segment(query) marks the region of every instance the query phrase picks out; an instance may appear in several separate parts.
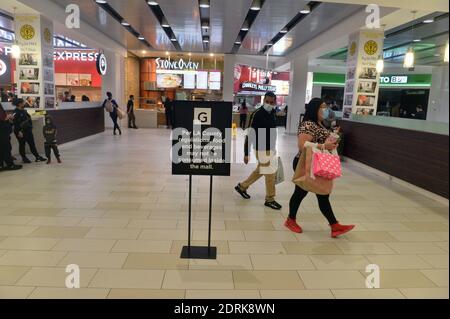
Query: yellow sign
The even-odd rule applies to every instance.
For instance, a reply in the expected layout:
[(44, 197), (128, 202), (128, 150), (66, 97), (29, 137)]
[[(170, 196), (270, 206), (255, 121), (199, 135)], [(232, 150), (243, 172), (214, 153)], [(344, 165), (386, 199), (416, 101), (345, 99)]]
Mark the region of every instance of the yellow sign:
[(236, 138), (237, 134), (237, 124), (233, 122), (232, 125), (232, 137), (235, 138)]
[(366, 42), (364, 46), (364, 51), (365, 49), (366, 54), (371, 55), (373, 55), (377, 53), (378, 51), (378, 45), (375, 41), (371, 40), (370, 40)]
[(50, 43), (51, 41), (52, 35), (49, 29), (47, 28), (45, 28), (44, 33), (44, 38), (47, 43)]
[(353, 56), (355, 55), (357, 47), (356, 42), (352, 42), (351, 46), (350, 47), (350, 55)]
[(25, 40), (32, 40), (35, 35), (35, 30), (32, 25), (26, 24), (21, 27), (20, 32), (21, 37)]

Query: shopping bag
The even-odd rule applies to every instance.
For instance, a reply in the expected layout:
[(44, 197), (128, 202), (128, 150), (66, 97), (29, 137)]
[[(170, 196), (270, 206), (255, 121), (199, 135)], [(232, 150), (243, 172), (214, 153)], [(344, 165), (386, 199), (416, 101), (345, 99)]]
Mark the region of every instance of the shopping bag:
[(117, 114), (119, 119), (122, 120), (125, 116), (125, 112), (118, 107), (117, 110)]
[(312, 163), (313, 174), (317, 177), (321, 177), (332, 180), (338, 178), (342, 176), (342, 171), (341, 164), (339, 156), (336, 152), (332, 153), (326, 150), (320, 151), (321, 150), (313, 151), (313, 165)]
[(324, 178), (319, 176), (315, 176), (312, 173), (313, 147), (305, 145), (301, 153), (300, 158), (295, 171), (294, 176), (292, 180), (295, 184), (304, 190), (317, 194), (322, 195), (327, 195), (331, 194), (333, 187), (333, 180)]
[(275, 184), (277, 185), (283, 182), (284, 182), (285, 178), (284, 173), (284, 169), (283, 164), (281, 158), (282, 157), (278, 157), (278, 166), (276, 176)]
[(110, 100), (106, 100), (105, 103), (105, 110), (110, 113), (112, 113), (114, 109), (114, 107), (111, 101)]

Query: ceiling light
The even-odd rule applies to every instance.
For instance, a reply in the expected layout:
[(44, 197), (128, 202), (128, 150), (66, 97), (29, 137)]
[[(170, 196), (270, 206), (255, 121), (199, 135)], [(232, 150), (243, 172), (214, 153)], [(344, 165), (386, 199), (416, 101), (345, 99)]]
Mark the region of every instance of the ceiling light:
[(414, 39), (413, 42), (420, 42), (422, 40), (420, 39)]
[(449, 43), (448, 41), (445, 48), (444, 57), (444, 62), (449, 63)]
[(188, 53), (188, 56), (192, 56), (192, 53)]
[(120, 23), (124, 26), (130, 26), (130, 24), (125, 21), (124, 21)]
[(280, 33), (284, 34), (288, 33), (288, 29), (287, 28), (283, 28), (280, 32)]
[(167, 57), (170, 53), (168, 51), (165, 52), (165, 53)]
[(209, 0), (200, 0), (199, 5), (200, 8), (208, 8), (210, 7)]
[(158, 2), (154, 1), (148, 1), (147, 3), (152, 6), (154, 6), (158, 5)]
[(177, 42), (177, 39), (175, 37), (171, 37), (170, 41), (171, 40), (173, 42)]
[(205, 43), (209, 43), (209, 36), (203, 36), (203, 42)]
[(430, 23), (433, 23), (434, 21), (434, 19), (432, 18), (428, 19), (427, 19), (422, 22), (428, 24)]
[(241, 29), (243, 31), (248, 31), (249, 29), (249, 23), (246, 21), (245, 20)]
[(169, 28), (170, 26), (170, 25), (167, 20), (168, 19), (163, 18), (163, 20), (161, 22), (161, 26), (164, 28)]
[(270, 47), (274, 45), (272, 44), (274, 43), (270, 42), (266, 45)]
[(300, 13), (305, 14), (309, 14), (311, 11), (311, 7), (308, 5), (307, 4), (304, 8), (304, 9), (301, 10)]
[(101, 4), (105, 4), (108, 2), (105, 0), (94, 0), (97, 2), (95, 3)]
[(405, 55), (403, 66), (405, 68), (409, 69), (414, 68), (415, 59), (415, 55), (414, 51), (412, 47), (410, 47)]
[(212, 53), (208, 54), (212, 57), (214, 57), (214, 53)]
[(209, 22), (205, 21), (203, 21), (201, 27), (203, 29), (209, 29), (210, 25), (209, 26)]
[(142, 40), (146, 40), (145, 39), (144, 37), (140, 35), (139, 37), (138, 35), (138, 39), (142, 41)]
[(381, 73), (380, 74), (384, 71), (384, 60), (382, 55), (381, 54), (378, 58), (376, 65), (376, 69), (377, 73)]
[(238, 36), (235, 42), (235, 44), (240, 45), (242, 42), (242, 38), (239, 36)]
[(146, 50), (142, 50), (142, 54), (146, 54), (148, 52)]
[(250, 8), (250, 10), (254, 11), (258, 11), (261, 10), (261, 1), (259, 0), (254, 0)]

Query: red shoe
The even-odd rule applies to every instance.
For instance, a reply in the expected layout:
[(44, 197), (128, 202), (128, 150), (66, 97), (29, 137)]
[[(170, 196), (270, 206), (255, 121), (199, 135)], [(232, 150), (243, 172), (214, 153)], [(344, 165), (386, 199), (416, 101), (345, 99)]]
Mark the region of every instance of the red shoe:
[(355, 225), (342, 225), (338, 223), (331, 225), (331, 237), (334, 238), (335, 238), (350, 231), (355, 228)]
[(298, 233), (302, 233), (302, 229), (300, 225), (298, 225), (295, 219), (288, 218), (285, 223), (284, 225), (290, 230), (293, 232)]

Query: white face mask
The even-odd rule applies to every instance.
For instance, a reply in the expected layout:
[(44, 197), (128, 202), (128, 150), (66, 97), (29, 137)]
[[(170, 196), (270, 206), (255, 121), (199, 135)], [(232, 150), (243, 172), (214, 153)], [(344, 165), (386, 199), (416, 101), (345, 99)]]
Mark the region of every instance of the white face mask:
[(267, 112), (269, 112), (273, 111), (274, 107), (275, 106), (265, 103), (264, 102), (263, 107)]

